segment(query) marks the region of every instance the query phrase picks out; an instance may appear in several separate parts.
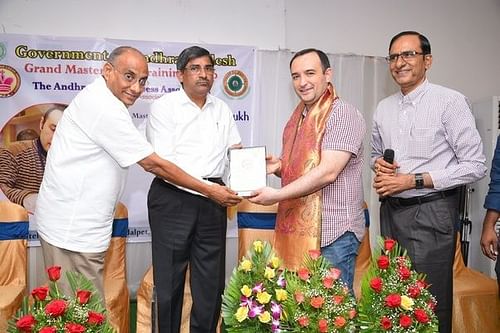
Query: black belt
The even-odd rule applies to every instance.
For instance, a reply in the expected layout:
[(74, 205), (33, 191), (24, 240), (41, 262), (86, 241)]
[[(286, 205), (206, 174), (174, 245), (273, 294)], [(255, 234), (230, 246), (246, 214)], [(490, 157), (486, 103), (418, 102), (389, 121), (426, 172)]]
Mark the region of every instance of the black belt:
[(404, 206), (410, 206), (418, 204), (421, 204), (452, 196), (456, 194), (458, 190), (454, 189), (430, 193), (426, 195), (409, 198), (387, 197), (382, 199), (382, 202), (386, 200), (390, 201), (391, 203), (395, 203)]
[(206, 180), (210, 182), (216, 183), (220, 185), (225, 185), (221, 177), (203, 177), (202, 179)]

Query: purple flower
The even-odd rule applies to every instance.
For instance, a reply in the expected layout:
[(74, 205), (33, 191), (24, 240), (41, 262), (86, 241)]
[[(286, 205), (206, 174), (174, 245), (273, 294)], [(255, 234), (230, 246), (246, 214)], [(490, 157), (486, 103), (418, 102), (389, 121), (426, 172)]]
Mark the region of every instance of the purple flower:
[(279, 277), (277, 281), (277, 285), (282, 288), (285, 288), (286, 286), (286, 281), (284, 277), (284, 276), (283, 272)]
[(278, 320), (278, 324), (281, 314), (282, 310), (281, 305), (278, 304), (273, 301), (271, 303), (271, 307), (272, 317), (274, 320)]
[(279, 320), (274, 320), (273, 318), (272, 323), (272, 331), (273, 333), (277, 333), (281, 332), (280, 328), (280, 324)]
[(240, 306), (240, 307), (247, 306), (247, 307), (251, 307), (252, 305), (253, 300), (249, 298), (248, 298), (245, 296), (241, 296), (240, 301), (241, 301)]
[(263, 313), (264, 311), (264, 305), (258, 306), (254, 303), (250, 308), (250, 312), (249, 310), (248, 315), (249, 318), (253, 318)]
[(263, 283), (260, 283), (256, 284), (252, 290), (252, 292), (256, 293), (261, 292), (262, 292), (264, 288), (263, 287)]

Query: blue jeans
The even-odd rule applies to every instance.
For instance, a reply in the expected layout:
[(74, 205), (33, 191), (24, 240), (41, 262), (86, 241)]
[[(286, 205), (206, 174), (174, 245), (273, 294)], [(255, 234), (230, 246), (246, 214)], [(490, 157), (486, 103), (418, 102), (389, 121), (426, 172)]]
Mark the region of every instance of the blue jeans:
[(331, 244), (321, 248), (321, 252), (322, 256), (329, 260), (332, 265), (340, 270), (341, 274), (340, 278), (344, 281), (349, 288), (352, 294), (354, 295), (353, 290), (353, 285), (355, 266), (355, 262), (358, 250), (360, 245), (360, 241), (356, 237), (354, 233), (350, 232), (346, 232)]

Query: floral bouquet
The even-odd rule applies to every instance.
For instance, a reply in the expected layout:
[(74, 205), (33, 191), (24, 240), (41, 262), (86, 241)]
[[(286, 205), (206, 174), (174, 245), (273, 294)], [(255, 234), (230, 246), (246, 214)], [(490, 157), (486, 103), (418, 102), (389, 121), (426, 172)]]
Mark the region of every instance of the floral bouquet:
[(320, 250), (312, 250), (306, 255), (302, 265), (297, 272), (287, 273), (287, 290), (291, 297), (285, 303), (285, 310), (289, 315), (289, 331), (296, 332), (322, 332), (326, 333), (341, 332), (354, 332), (356, 327), (356, 303), (348, 288), (340, 279), (340, 270), (331, 266), (328, 260), (320, 255)]
[(84, 332), (89, 333), (98, 332), (102, 333), (115, 332), (106, 320), (101, 300), (91, 282), (82, 275), (74, 272), (67, 272), (66, 274), (68, 281), (73, 293), (72, 297), (66, 297), (60, 293), (57, 282), (60, 278), (61, 267), (57, 266), (53, 266), (47, 270), (49, 279), (49, 287), (45, 286), (38, 287), (32, 290), (31, 295), (32, 301), (27, 296), (23, 301), (21, 308), (14, 317), (9, 322), (8, 333), (24, 332), (45, 333), (80, 333)]
[(287, 318), (283, 310), (283, 303), (288, 297), (284, 275), (284, 271), (280, 269), (281, 260), (275, 256), (269, 243), (259, 241), (255, 241), (247, 256), (243, 257), (238, 267), (234, 269), (229, 283), (224, 292), (222, 306), (222, 314), (227, 332), (255, 333), (260, 332), (282, 332), (282, 321)]
[(360, 328), (360, 332), (438, 332), (438, 322), (434, 311), (436, 301), (429, 291), (423, 274), (417, 274), (411, 267), (411, 262), (405, 251), (394, 240), (379, 238), (378, 243), (379, 249), (374, 253), (380, 253), (372, 258), (372, 265), (363, 278), (361, 286), (361, 298), (358, 305)]

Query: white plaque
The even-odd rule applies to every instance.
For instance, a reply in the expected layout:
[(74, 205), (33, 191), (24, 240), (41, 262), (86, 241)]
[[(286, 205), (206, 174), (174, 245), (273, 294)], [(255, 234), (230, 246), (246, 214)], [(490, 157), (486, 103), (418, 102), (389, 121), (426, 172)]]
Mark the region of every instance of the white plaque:
[(247, 147), (239, 149), (230, 149), (230, 188), (241, 196), (250, 196), (253, 191), (266, 186), (266, 153), (265, 146), (258, 146), (254, 147)]

